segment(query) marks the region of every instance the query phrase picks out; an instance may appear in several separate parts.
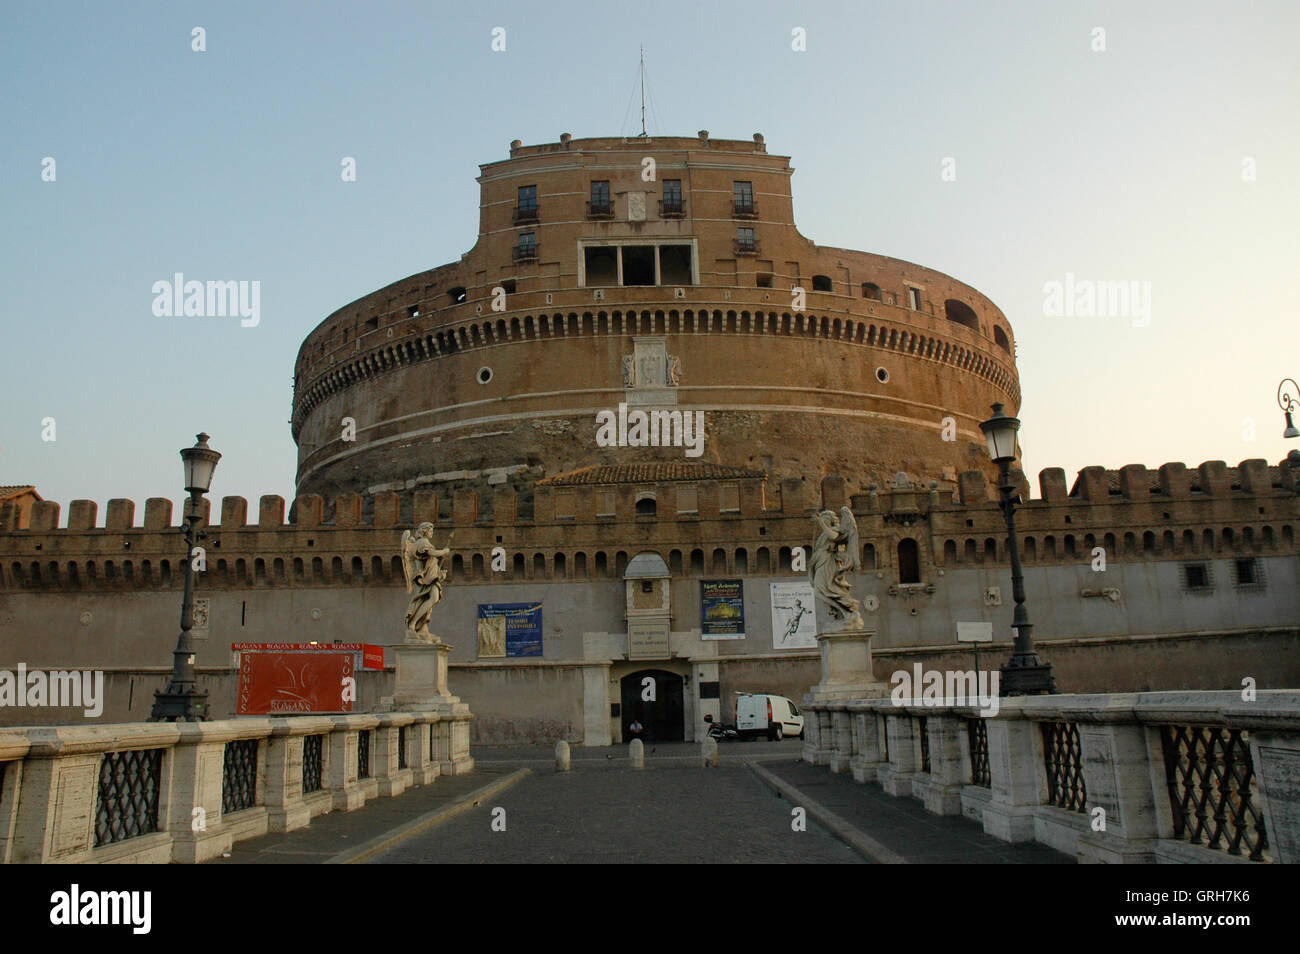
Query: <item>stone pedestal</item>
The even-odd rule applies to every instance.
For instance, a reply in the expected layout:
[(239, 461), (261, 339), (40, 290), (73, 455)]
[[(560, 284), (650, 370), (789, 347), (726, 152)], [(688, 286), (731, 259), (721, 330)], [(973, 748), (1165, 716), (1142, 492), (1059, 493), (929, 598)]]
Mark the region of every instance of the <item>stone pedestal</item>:
[(381, 699), (380, 708), (389, 710), (400, 709), (414, 711), (427, 711), (441, 704), (454, 704), (460, 701), (447, 690), (448, 657), (453, 647), (439, 641), (430, 643), (408, 642), (389, 647), (395, 658), (395, 687), (393, 696)]
[(821, 656), (822, 670), (821, 681), (811, 689), (806, 699), (809, 703), (859, 701), (868, 698), (889, 696), (889, 686), (876, 680), (873, 672), (870, 642), (875, 631), (851, 630), (819, 633), (817, 637)]
[(390, 647), (395, 659), (395, 687), (393, 696), (381, 698), (378, 711), (435, 712), (439, 718), (432, 724), (434, 759), (438, 762), (440, 775), (465, 774), (473, 769), (473, 760), (469, 753), (469, 721), (472, 717), (467, 706), (447, 689), (448, 659), (452, 647), (435, 638), (432, 643), (410, 641)]
[[(842, 771), (848, 768), (852, 753), (852, 734), (844, 704), (888, 695), (888, 686), (875, 681), (872, 666), (870, 641), (875, 631), (853, 630), (818, 632), (818, 641), (822, 666), (821, 681), (803, 698), (806, 718), (803, 760), (819, 765), (833, 765), (833, 770)], [(828, 707), (839, 704), (839, 712), (832, 712)]]

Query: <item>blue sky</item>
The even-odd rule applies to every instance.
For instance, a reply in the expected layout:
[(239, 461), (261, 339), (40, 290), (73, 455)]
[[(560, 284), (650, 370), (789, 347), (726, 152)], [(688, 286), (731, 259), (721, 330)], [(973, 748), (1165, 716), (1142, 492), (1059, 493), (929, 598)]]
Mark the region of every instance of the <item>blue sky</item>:
[[(509, 143), (638, 132), (628, 108), (643, 42), (654, 103), (650, 133), (743, 138), (762, 131), (770, 152), (792, 156), (796, 223), (815, 242), (878, 252), (935, 267), (979, 288), (1003, 308), (1018, 335), (1025, 469), (1123, 464), (1284, 457), (1276, 383), (1300, 375), (1300, 123), (1300, 6), (1293, 3), (826, 3), (486, 4), (268, 3), (11, 4), (0, 32), (0, 262), (4, 416), (0, 420), (0, 484), (35, 483), (47, 500), (70, 500), (181, 495), (178, 450), (204, 428), (222, 454), (213, 495), (292, 494), (295, 456), (288, 425), (293, 362), (300, 339), (334, 309), (394, 280), (455, 259), (475, 243), (478, 164), (506, 157)], [(193, 278), (261, 281), (261, 324), (245, 329), (236, 318), (155, 318), (151, 285), (180, 271)], [(1151, 282), (1151, 319), (1045, 316), (1043, 284), (1075, 279)], [(357, 182), (341, 181), (342, 157), (356, 157)], [(191, 50), (192, 28), (206, 30), (206, 52)], [(806, 30), (807, 51), (791, 50), (793, 28)], [(506, 51), (490, 50), (496, 26), (506, 28)], [(942, 181), (943, 158), (956, 159), (957, 180)], [(55, 158), (56, 181), (42, 181), (43, 158)], [(1095, 27), (1105, 29), (1105, 52), (1091, 50)], [(41, 440), (46, 417), (55, 418), (55, 441)], [(1242, 181), (1248, 157), (1257, 178)]]

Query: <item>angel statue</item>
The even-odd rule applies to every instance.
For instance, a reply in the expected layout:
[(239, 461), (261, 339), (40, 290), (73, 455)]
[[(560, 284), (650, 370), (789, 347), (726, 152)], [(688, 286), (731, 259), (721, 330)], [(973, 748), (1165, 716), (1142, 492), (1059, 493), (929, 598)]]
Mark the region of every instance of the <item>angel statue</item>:
[(857, 525), (851, 510), (846, 506), (841, 508), (839, 515), (827, 509), (815, 514), (813, 519), (817, 534), (809, 564), (809, 576), (816, 595), (825, 605), (831, 617), (841, 622), (837, 629), (845, 629), (862, 625), (858, 601), (852, 598), (850, 584), (846, 576), (850, 569), (857, 571), (860, 567), (860, 561)]
[(434, 525), (425, 521), (419, 525), (413, 534), (410, 530), (403, 531), (401, 542), (401, 554), (407, 592), (412, 593), (405, 619), (408, 641), (435, 642), (427, 627), (433, 608), (440, 601), (447, 572), (442, 563), (451, 553), (450, 547), (438, 549), (433, 542)]

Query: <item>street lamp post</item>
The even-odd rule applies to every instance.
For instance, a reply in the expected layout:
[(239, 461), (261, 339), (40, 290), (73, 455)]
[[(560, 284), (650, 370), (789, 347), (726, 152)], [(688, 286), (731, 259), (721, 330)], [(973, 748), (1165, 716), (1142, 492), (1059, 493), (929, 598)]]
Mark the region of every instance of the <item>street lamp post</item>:
[(150, 721), (199, 721), (206, 718), (208, 692), (197, 690), (194, 667), (194, 649), (191, 634), (193, 623), (193, 596), (194, 580), (193, 559), (195, 542), (205, 535), (198, 528), (201, 518), (200, 506), (203, 496), (209, 489), (213, 473), (221, 454), (209, 448), (207, 442), (209, 435), (200, 433), (194, 446), (181, 450), (185, 473), (186, 490), (190, 495), (190, 506), (182, 527), (187, 553), (184, 566), (184, 592), (181, 616), (181, 631), (175, 651), (171, 679), (166, 691), (156, 691)]
[[(1300, 430), (1295, 426), (1293, 415), (1297, 408), (1297, 402), (1300, 395), (1300, 386), (1294, 379), (1285, 378), (1279, 383), (1277, 397), (1278, 403), (1284, 412), (1286, 424), (1283, 435), (1284, 439), (1294, 439), (1300, 436)], [(1287, 453), (1287, 461), (1297, 476), (1295, 488), (1295, 492), (1300, 494), (1300, 449), (1294, 448)]]
[(1007, 696), (1053, 693), (1055, 688), (1050, 665), (1039, 662), (1032, 645), (1032, 627), (1025, 608), (1025, 592), (1014, 517), (1015, 509), (1015, 488), (1010, 475), (1009, 465), (1016, 457), (1016, 437), (1020, 423), (1018, 419), (1004, 415), (1002, 403), (993, 403), (993, 418), (979, 424), (985, 434), (991, 458), (1000, 468), (1000, 505), (1008, 527), (1014, 606), (1013, 620), (1014, 648), (1011, 660), (1001, 668), (1000, 695)]
[[(1286, 424), (1283, 435), (1284, 439), (1292, 439), (1300, 437), (1300, 431), (1294, 424), (1293, 415), (1297, 408), (1297, 395), (1300, 395), (1300, 386), (1294, 379), (1284, 378), (1279, 384), (1277, 397), (1279, 405), (1284, 412)], [(1289, 383), (1291, 390), (1286, 390)]]

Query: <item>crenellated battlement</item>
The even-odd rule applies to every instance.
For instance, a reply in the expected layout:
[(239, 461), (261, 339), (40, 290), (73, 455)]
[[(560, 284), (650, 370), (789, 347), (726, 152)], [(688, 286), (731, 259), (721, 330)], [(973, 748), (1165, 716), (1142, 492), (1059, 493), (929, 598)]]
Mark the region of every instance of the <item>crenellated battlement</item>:
[[(851, 506), (859, 524), (864, 570), (891, 568), (900, 539), (916, 539), (922, 564), (940, 568), (1006, 561), (1006, 529), (991, 486), (979, 470), (961, 473), (956, 489), (916, 486), (901, 473), (890, 487), (853, 488), (841, 475), (826, 476), (817, 487), (796, 479), (782, 480), (771, 497), (764, 473), (707, 465), (704, 479), (688, 480), (672, 469), (605, 468), (537, 483), (530, 507), (522, 507), (515, 490), (394, 493), (299, 496), (289, 508), (279, 495), (262, 496), (254, 512), (244, 497), (224, 497), (215, 515), (210, 500), (202, 503), (207, 569), (199, 576), (203, 585), (313, 585), (402, 582), (397, 546), (399, 530), (427, 520), (452, 539), (454, 579), (487, 581), (493, 548), (504, 548), (508, 570), (493, 579), (571, 581), (619, 577), (631, 556), (642, 550), (660, 551), (675, 576), (789, 572), (793, 547), (811, 546), (811, 509)], [(1175, 559), (1196, 553), (1296, 553), (1294, 527), (1300, 519), (1299, 468), (1253, 459), (1232, 467), (1215, 460), (1193, 469), (1176, 462), (1159, 467), (1084, 468), (1068, 491), (1061, 467), (1040, 472), (1038, 497), (1030, 499), (1028, 481), (1017, 472), (1024, 502), (1016, 515), (1025, 563), (1088, 560), (1095, 545), (1105, 547), (1109, 559)], [(95, 501), (73, 500), (63, 527), (58, 502), (36, 501), (24, 527), (16, 505), (0, 505), (0, 588), (8, 590), (180, 585), (178, 525), (182, 516), (167, 498), (149, 498), (140, 513), (134, 500), (110, 499), (101, 518)]]

